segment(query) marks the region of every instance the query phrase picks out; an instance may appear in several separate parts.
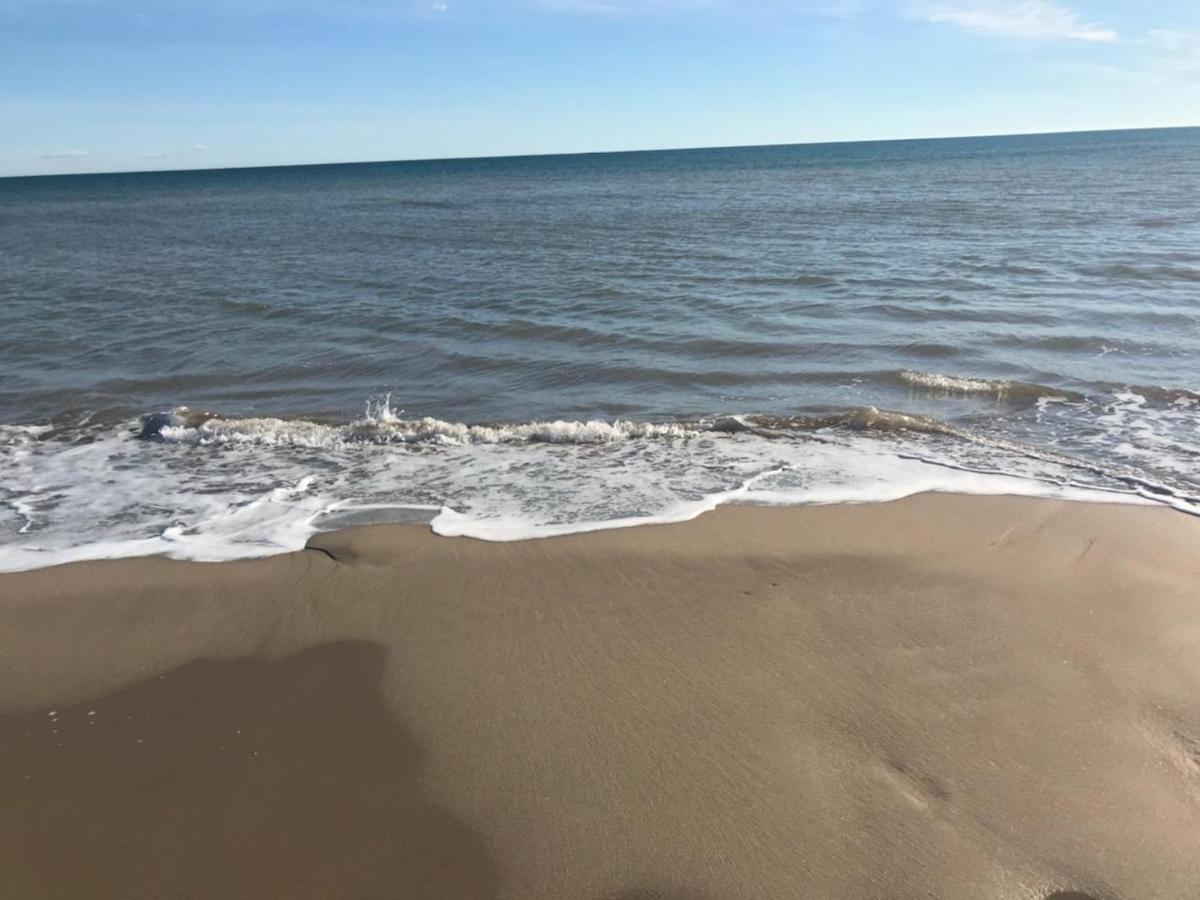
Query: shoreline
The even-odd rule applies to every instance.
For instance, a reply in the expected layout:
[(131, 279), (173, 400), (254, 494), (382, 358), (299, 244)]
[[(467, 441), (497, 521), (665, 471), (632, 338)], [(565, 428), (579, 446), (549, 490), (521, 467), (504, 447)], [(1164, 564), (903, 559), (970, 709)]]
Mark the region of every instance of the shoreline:
[[(213, 551), (202, 536), (198, 545), (188, 546), (189, 538), (156, 536), (117, 542), (102, 542), (63, 548), (24, 547), (18, 541), (0, 547), (0, 577), (82, 564), (157, 559), (194, 563), (231, 563), (270, 559), (312, 549), (314, 542), (323, 536), (361, 528), (420, 527), (439, 537), (472, 539), (487, 543), (515, 543), (575, 537), (611, 531), (684, 525), (723, 508), (806, 509), (884, 505), (929, 495), (975, 498), (1011, 498), (1120, 507), (1157, 508), (1200, 519), (1200, 511), (1170, 495), (1154, 495), (1148, 482), (1146, 491), (1119, 491), (1104, 487), (1080, 485), (1056, 485), (1030, 476), (970, 472), (984, 487), (929, 478), (919, 486), (888, 486), (867, 497), (836, 490), (799, 499), (782, 499), (767, 493), (764, 500), (751, 499), (746, 489), (763, 477), (780, 473), (777, 469), (751, 477), (732, 489), (715, 492), (696, 500), (680, 501), (658, 513), (564, 523), (533, 524), (519, 519), (476, 520), (448, 506), (413, 504), (386, 507), (373, 505), (323, 511), (307, 520), (288, 521), (283, 527), (304, 540), (303, 547), (274, 543), (279, 534), (260, 543), (236, 544), (242, 555), (190, 556)], [(29, 560), (43, 553), (57, 561), (8, 568), (2, 553), (7, 549), (16, 559)], [(310, 524), (322, 515), (339, 523), (324, 529)], [(1025, 491), (1000, 489), (1007, 482), (1024, 483)], [(221, 545), (219, 536), (214, 541), (230, 554), (230, 545)], [(1029, 489), (1039, 484), (1044, 490)]]
[(886, 503), (795, 507), (724, 506), (691, 520), (504, 543), (434, 535), (426, 525), (374, 524), (314, 535), (305, 551), (211, 564), (146, 557), (95, 561), (0, 574), (0, 798), (12, 826), (0, 830), (0, 865), (15, 896), (652, 898), (937, 897), (1180, 897), (1200, 893), (1194, 838), (1200, 821), (1200, 522), (1166, 507), (956, 494), (922, 494)]

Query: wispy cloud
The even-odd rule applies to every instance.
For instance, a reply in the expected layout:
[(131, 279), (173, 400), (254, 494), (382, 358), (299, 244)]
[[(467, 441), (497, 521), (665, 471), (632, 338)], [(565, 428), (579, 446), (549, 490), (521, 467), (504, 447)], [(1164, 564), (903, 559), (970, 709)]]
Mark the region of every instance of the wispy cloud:
[(1053, 64), (1059, 70), (1116, 82), (1167, 89), (1173, 86), (1187, 86), (1200, 95), (1200, 34), (1200, 30), (1171, 30), (1158, 29), (1149, 31), (1139, 39), (1130, 41), (1128, 45), (1133, 49), (1133, 53), (1122, 66), (1077, 60), (1060, 62)]
[(198, 152), (208, 152), (210, 149), (209, 145), (201, 143), (197, 143), (180, 150), (167, 149), (147, 152), (142, 154), (142, 158), (147, 160), (158, 159), (164, 159), (179, 156), (184, 156)]
[(606, 15), (627, 15), (642, 12), (652, 11), (661, 4), (650, 2), (628, 2), (628, 0), (540, 0), (540, 6), (546, 9), (557, 12), (597, 14)]
[(744, 18), (747, 14), (850, 19), (887, 4), (882, 0), (307, 0), (301, 4), (292, 0), (0, 0), (0, 18), (15, 16), (48, 22), (87, 17), (141, 30), (152, 29), (190, 17), (232, 22), (279, 19), (297, 20), (310, 19), (361, 22), (397, 22), (446, 17), (491, 21), (534, 13), (589, 15), (599, 17), (626, 18), (700, 15)]
[(874, 0), (531, 0), (535, 7), (552, 12), (605, 15), (610, 16), (638, 16), (699, 13), (732, 15), (759, 14), (798, 14), (804, 16), (851, 18), (861, 15), (874, 4)]
[(90, 156), (90, 151), (77, 149), (66, 151), (49, 153), (41, 155), (36, 159), (45, 160), (68, 160), (84, 158)]
[(1151, 30), (1143, 41), (1154, 51), (1156, 64), (1163, 68), (1177, 72), (1200, 73), (1200, 30)]
[(952, 25), (974, 32), (993, 36), (1043, 41), (1048, 40), (1072, 40), (1089, 42), (1112, 43), (1118, 40), (1118, 33), (1111, 28), (1084, 20), (1078, 13), (1048, 0), (959, 0), (955, 2), (931, 4), (918, 8), (917, 16), (931, 22)]
[(1060, 60), (1048, 64), (1049, 69), (1059, 77), (1063, 75), (1074, 76), (1082, 76), (1095, 81), (1109, 82), (1116, 85), (1131, 85), (1139, 87), (1162, 86), (1167, 82), (1161, 75), (1149, 69), (1098, 63), (1078, 60), (1064, 61)]

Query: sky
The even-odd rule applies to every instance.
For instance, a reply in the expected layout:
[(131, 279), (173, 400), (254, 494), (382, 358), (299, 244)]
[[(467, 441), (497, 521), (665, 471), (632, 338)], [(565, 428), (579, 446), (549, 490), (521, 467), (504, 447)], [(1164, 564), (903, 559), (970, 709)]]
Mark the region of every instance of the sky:
[(1200, 2), (1189, 0), (599, 0), (0, 0), (0, 175), (287, 164), (1200, 125)]

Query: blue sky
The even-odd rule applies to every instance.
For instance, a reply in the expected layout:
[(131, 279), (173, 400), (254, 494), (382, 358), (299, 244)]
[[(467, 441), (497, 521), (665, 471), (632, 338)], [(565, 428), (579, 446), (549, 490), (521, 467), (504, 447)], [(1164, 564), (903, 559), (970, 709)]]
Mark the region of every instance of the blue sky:
[(423, 0), (0, 0), (0, 175), (796, 142), (1200, 124), (1200, 2), (1081, 0)]

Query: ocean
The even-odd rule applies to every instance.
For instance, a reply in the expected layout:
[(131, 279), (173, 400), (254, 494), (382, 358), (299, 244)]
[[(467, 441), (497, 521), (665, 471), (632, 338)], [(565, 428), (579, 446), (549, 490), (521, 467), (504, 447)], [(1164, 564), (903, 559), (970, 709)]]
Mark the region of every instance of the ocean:
[(1029, 495), (1200, 508), (1200, 128), (1029, 136), (0, 179), (0, 570), (28, 569), (77, 559), (154, 554), (209, 561), (297, 550), (313, 532), (376, 521), (426, 521), (439, 533), (504, 541), (691, 517), (724, 502), (786, 504), (883, 501), (926, 490)]

